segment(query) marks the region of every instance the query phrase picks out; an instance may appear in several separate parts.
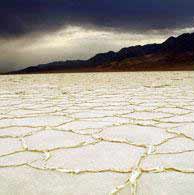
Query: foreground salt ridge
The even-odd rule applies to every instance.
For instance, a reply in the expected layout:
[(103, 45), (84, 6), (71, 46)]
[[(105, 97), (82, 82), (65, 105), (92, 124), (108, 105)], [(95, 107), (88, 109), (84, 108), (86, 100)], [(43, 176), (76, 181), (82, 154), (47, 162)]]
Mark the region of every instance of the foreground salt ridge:
[(172, 72), (156, 73), (130, 73), (68, 74), (0, 76), (0, 119), (0, 194), (79, 194), (156, 194), (183, 194), (193, 194), (192, 180), (194, 179), (194, 72)]

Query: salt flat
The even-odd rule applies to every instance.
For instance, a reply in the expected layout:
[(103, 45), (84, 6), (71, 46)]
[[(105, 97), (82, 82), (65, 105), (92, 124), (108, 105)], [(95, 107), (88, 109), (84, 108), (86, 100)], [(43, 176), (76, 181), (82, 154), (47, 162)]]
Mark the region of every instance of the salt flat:
[(0, 76), (0, 195), (49, 195), (53, 194), (60, 195), (101, 195), (105, 194), (136, 195), (172, 195), (194, 195), (194, 178), (194, 72), (139, 72), (137, 73), (89, 73), (18, 75)]

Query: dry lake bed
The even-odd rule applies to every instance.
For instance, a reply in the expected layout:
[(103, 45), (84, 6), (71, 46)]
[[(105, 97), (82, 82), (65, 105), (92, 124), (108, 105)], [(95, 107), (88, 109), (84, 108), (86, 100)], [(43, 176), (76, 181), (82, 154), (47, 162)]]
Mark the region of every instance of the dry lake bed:
[(109, 73), (55, 74), (19, 75), (0, 76), (0, 195), (104, 195), (108, 194), (133, 195), (194, 195), (194, 72), (140, 72), (138, 73)]

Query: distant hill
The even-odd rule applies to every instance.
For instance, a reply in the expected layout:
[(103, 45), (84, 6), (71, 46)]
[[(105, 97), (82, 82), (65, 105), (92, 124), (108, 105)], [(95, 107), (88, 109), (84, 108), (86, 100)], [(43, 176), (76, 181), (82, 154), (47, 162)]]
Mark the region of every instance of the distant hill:
[(88, 72), (119, 71), (153, 71), (182, 70), (194, 70), (194, 33), (188, 34), (183, 34), (178, 37), (171, 37), (161, 44), (152, 44), (141, 46), (140, 45), (121, 49), (119, 52), (115, 52), (111, 51), (104, 53), (98, 54), (88, 60), (82, 60), (62, 61), (54, 62), (46, 64), (42, 64), (35, 66), (29, 67), (25, 69), (9, 73), (11, 74), (34, 73), (71, 72)]

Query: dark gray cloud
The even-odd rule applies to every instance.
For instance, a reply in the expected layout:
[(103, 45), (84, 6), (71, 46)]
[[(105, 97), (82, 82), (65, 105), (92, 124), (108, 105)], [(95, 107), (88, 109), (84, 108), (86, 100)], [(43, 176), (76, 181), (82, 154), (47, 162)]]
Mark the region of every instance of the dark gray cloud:
[(193, 12), (194, 8), (194, 0), (2, 0), (0, 4), (0, 72), (4, 72), (22, 68), (29, 66), (58, 60), (77, 59), (86, 59), (98, 53), (105, 52), (111, 50), (117, 51), (124, 47), (139, 44), (145, 44), (154, 42), (159, 43), (163, 41), (167, 38), (172, 35), (176, 36), (185, 32), (189, 32), (193, 31), (194, 16)]
[(133, 1), (129, 0), (8, 0), (1, 2), (0, 9), (0, 37), (16, 37), (25, 35), (34, 32), (45, 32), (58, 30), (59, 28), (70, 25), (81, 25), (79, 26), (89, 25), (98, 28), (110, 28), (123, 31), (127, 30), (140, 32), (145, 30), (160, 29), (170, 29), (187, 27), (192, 25), (193, 21), (194, 0), (171, 0), (167, 1), (161, 0), (137, 0)]

